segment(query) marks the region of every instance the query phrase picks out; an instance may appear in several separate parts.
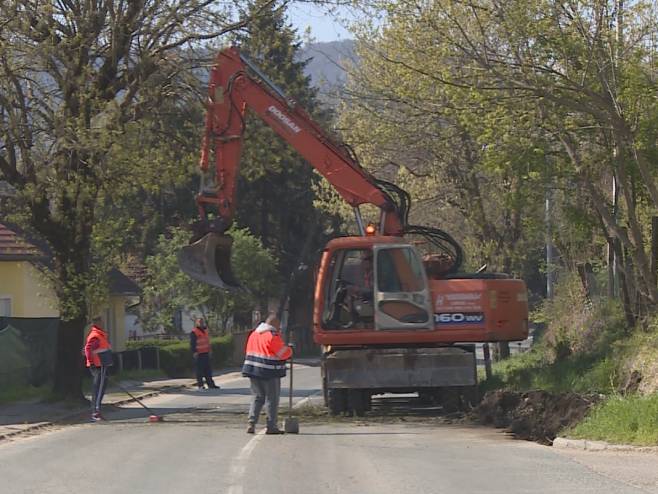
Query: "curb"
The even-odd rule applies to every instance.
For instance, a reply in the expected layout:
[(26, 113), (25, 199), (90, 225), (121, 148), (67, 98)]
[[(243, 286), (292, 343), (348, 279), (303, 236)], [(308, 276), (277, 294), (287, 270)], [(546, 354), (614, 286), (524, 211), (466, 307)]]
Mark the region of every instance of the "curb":
[[(65, 421), (76, 417), (88, 412), (87, 408), (81, 409), (59, 417), (53, 421), (41, 422), (16, 431), (0, 434), (0, 442), (14, 437), (50, 427), (55, 425), (59, 422)], [(164, 387), (160, 390), (154, 391), (140, 395), (135, 395), (136, 398), (140, 400), (160, 395), (163, 392), (175, 389), (180, 389), (188, 387), (187, 385), (180, 385), (178, 386)], [(117, 406), (137, 401), (136, 400), (128, 397), (127, 399), (104, 403), (104, 406)]]
[(613, 444), (602, 441), (598, 441), (557, 437), (553, 442), (553, 447), (560, 449), (573, 449), (591, 451), (603, 451), (626, 452), (632, 452), (658, 454), (658, 446), (640, 446)]

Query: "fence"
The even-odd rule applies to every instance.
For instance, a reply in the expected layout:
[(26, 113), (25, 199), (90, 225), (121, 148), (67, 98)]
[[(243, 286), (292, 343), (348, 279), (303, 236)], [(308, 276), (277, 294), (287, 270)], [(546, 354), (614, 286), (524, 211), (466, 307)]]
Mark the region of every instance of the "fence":
[(128, 350), (113, 353), (114, 366), (114, 370), (120, 372), (127, 370), (160, 369), (160, 352), (158, 347), (145, 347), (140, 349)]

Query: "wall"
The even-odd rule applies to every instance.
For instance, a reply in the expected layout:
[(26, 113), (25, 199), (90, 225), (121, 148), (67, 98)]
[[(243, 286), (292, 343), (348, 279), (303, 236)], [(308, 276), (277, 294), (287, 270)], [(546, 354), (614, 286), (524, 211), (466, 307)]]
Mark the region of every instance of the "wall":
[[(126, 321), (125, 306), (127, 301), (127, 297), (120, 295), (110, 295), (108, 302), (101, 308), (93, 307), (89, 317), (100, 315), (103, 321), (102, 323), (103, 329), (107, 332), (113, 351), (118, 352), (126, 350), (127, 333), (126, 328)], [(85, 335), (89, 332), (88, 327)]]
[(11, 317), (58, 317), (57, 300), (55, 293), (48, 285), (45, 276), (30, 263), (26, 261), (0, 261), (0, 299), (8, 296), (11, 300)]
[(126, 348), (127, 333), (125, 323), (125, 308), (127, 300), (125, 296), (117, 295), (111, 295), (109, 302), (109, 309), (113, 314), (112, 320), (113, 322), (110, 335), (113, 347), (115, 351), (124, 351)]

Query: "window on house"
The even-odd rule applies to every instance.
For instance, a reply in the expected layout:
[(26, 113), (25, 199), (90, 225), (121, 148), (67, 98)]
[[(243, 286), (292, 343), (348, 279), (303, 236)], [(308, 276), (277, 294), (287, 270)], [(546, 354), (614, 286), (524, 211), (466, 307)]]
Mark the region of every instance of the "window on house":
[(0, 297), (0, 317), (10, 317), (11, 315), (11, 299), (6, 297), (4, 298)]

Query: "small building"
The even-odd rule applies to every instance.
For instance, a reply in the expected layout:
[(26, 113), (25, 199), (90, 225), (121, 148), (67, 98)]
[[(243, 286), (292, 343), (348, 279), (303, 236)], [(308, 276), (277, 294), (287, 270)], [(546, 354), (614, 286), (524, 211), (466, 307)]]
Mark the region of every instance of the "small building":
[(23, 317), (38, 318), (59, 317), (57, 297), (54, 291), (51, 287), (43, 270), (46, 266), (47, 256), (33, 243), (27, 240), (5, 225), (0, 223), (0, 316), (11, 317)]
[[(0, 317), (25, 318), (59, 318), (59, 313), (57, 296), (48, 279), (48, 248), (38, 246), (38, 241), (28, 238), (15, 227), (0, 223)], [(139, 303), (140, 289), (133, 281), (114, 267), (108, 274), (109, 298), (104, 306), (93, 310), (94, 314), (100, 314), (114, 350), (119, 351), (125, 350), (126, 337), (125, 316), (126, 308)]]

